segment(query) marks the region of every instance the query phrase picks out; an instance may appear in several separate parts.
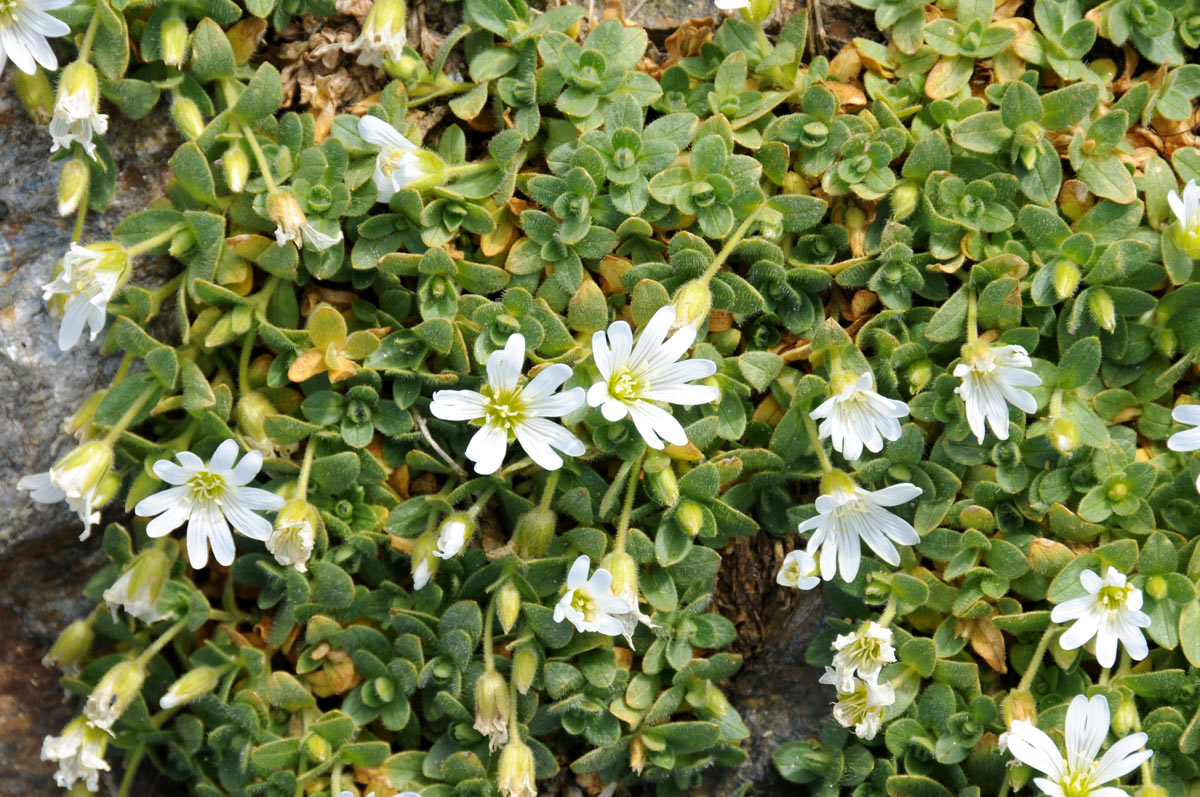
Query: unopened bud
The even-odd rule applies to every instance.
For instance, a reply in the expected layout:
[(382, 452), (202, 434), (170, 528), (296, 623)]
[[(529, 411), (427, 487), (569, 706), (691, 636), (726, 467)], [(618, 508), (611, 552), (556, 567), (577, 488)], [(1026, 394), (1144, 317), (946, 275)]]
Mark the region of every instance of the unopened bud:
[[(1154, 783), (1149, 783), (1141, 786), (1135, 794), (1135, 797), (1169, 797), (1169, 792), (1164, 786)], [(1195, 797), (1196, 792), (1195, 788), (1196, 784), (1193, 783), (1188, 792), (1189, 797)]]
[(1178, 341), (1176, 333), (1171, 328), (1156, 328), (1154, 331), (1155, 344), (1159, 351), (1164, 357), (1173, 358), (1177, 352)]
[(60, 216), (67, 216), (77, 211), (87, 195), (90, 178), (90, 172), (84, 160), (80, 157), (76, 156), (65, 161), (60, 172), (57, 199), (57, 209)]
[(225, 181), (231, 193), (241, 193), (244, 189), (250, 173), (250, 158), (240, 146), (232, 145), (222, 156), (222, 168)]
[(194, 247), (196, 239), (194, 233), (190, 230), (186, 228), (180, 228), (172, 237), (169, 245), (168, 252), (172, 257), (179, 258), (188, 252)]
[(893, 221), (901, 222), (911, 216), (917, 208), (920, 198), (920, 190), (916, 183), (910, 180), (902, 180), (893, 191), (891, 200)]
[(913, 363), (908, 370), (908, 379), (910, 391), (915, 394), (919, 392), (928, 384), (932, 377), (933, 372), (932, 363), (927, 359), (922, 359)]
[(518, 620), (522, 602), (519, 589), (510, 581), (506, 581), (498, 590), (496, 611), (498, 619), (505, 634), (509, 634)]
[(145, 680), (145, 669), (138, 661), (127, 660), (114, 665), (103, 677), (89, 696), (85, 708), (85, 714), (95, 727), (111, 732), (114, 724), (125, 712), (139, 693)]
[(90, 429), (97, 408), (107, 394), (107, 389), (102, 389), (94, 392), (83, 402), (73, 415), (63, 422), (63, 433), (70, 435), (74, 435), (82, 439)]
[(521, 559), (536, 559), (543, 555), (554, 537), (557, 521), (556, 514), (548, 508), (537, 506), (521, 515), (517, 521), (514, 533), (515, 551)]
[(331, 747), (328, 741), (323, 737), (315, 733), (309, 735), (305, 742), (305, 747), (309, 757), (315, 762), (322, 763), (328, 760), (331, 753)]
[(161, 29), (161, 54), (164, 64), (181, 69), (186, 61), (189, 32), (186, 22), (177, 15), (173, 14), (163, 22)]
[(807, 186), (803, 177), (795, 171), (788, 171), (784, 176), (782, 189), (785, 194), (808, 193)]
[(778, 0), (750, 0), (749, 6), (743, 10), (743, 15), (752, 25), (760, 25), (766, 21), (775, 10)]
[(678, 289), (672, 301), (676, 314), (673, 327), (678, 328), (689, 326), (698, 329), (708, 320), (712, 307), (712, 293), (707, 281), (701, 278), (697, 278), (686, 283)]
[(450, 559), (457, 555), (463, 548), (472, 535), (476, 525), (474, 519), (464, 512), (455, 512), (445, 518), (438, 528), (438, 535), (434, 555), (442, 559)]
[(1029, 565), (1034, 571), (1047, 578), (1054, 576), (1074, 558), (1075, 554), (1068, 547), (1057, 541), (1044, 538), (1036, 538), (1030, 542), (1027, 557)]
[(1150, 577), (1146, 583), (1146, 591), (1149, 596), (1156, 600), (1162, 600), (1167, 596), (1168, 590), (1168, 584), (1165, 578), (1161, 575), (1156, 574)]
[(678, 481), (673, 468), (668, 464), (666, 468), (653, 472), (647, 472), (643, 483), (653, 498), (662, 506), (671, 507), (677, 504), (680, 499), (680, 491)]
[(1019, 147), (1019, 158), (1024, 167), (1028, 170), (1032, 171), (1036, 163), (1038, 152), (1036, 145), (1027, 145)]
[(38, 66), (32, 74), (27, 74), (20, 70), (16, 70), (14, 81), (14, 86), (16, 93), (32, 120), (41, 125), (48, 125), (53, 116), (55, 101), (53, 88), (45, 71)]
[(42, 660), (43, 665), (47, 667), (55, 666), (71, 674), (78, 672), (80, 663), (90, 650), (94, 637), (90, 622), (86, 620), (77, 620), (69, 625), (62, 631), (50, 650)]
[(1088, 305), (1094, 320), (1105, 330), (1112, 333), (1115, 329), (1116, 319), (1114, 302), (1108, 292), (1098, 287), (1088, 292)]
[(475, 717), (473, 727), (479, 733), (489, 737), (489, 750), (494, 751), (508, 741), (509, 702), (507, 685), (503, 677), (493, 669), (484, 672), (476, 683), (474, 695), (475, 703)]
[(504, 748), (501, 754), (497, 772), (497, 784), (504, 797), (537, 797), (534, 760), (532, 752), (526, 745), (517, 739), (513, 739)]
[(414, 590), (419, 590), (426, 586), (437, 571), (440, 560), (434, 554), (438, 538), (437, 533), (427, 532), (418, 537), (411, 554), (412, 568), (412, 575), (414, 583)]
[(205, 125), (202, 115), (199, 108), (194, 101), (181, 95), (176, 95), (171, 107), (171, 115), (177, 127), (183, 135), (190, 140), (194, 140), (202, 135)]
[(1113, 717), (1112, 723), (1113, 731), (1119, 736), (1124, 736), (1134, 731), (1139, 722), (1139, 716), (1135, 702), (1130, 697), (1123, 697)]
[(1072, 296), (1078, 287), (1081, 277), (1081, 271), (1076, 263), (1064, 259), (1057, 262), (1053, 267), (1053, 284), (1056, 295), (1060, 300), (1064, 300)]
[(703, 530), (705, 523), (705, 515), (703, 507), (694, 500), (686, 499), (679, 504), (676, 513), (676, 519), (681, 529), (689, 536), (695, 537)]
[(1037, 718), (1036, 701), (1033, 695), (1027, 691), (1012, 690), (1002, 701), (1002, 708), (1006, 727), (1011, 728), (1012, 722), (1019, 721), (1035, 723)]
[(1070, 455), (1080, 445), (1080, 433), (1075, 423), (1064, 417), (1058, 417), (1053, 423), (1049, 432), (1052, 444), (1062, 455)]
[(166, 693), (161, 697), (159, 702), (162, 709), (170, 709), (183, 705), (211, 692), (219, 683), (221, 671), (216, 667), (201, 666), (186, 673), (172, 684)]
[(536, 652), (528, 645), (522, 645), (516, 649), (513, 655), (512, 670), (512, 677), (517, 690), (522, 694), (527, 694), (538, 672), (539, 662)]

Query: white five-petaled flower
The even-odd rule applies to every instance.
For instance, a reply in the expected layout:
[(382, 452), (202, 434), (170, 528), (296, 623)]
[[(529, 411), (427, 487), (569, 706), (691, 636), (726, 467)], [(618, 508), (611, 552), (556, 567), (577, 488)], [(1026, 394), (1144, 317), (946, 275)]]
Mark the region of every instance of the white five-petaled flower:
[(102, 441), (94, 440), (82, 444), (61, 459), (47, 472), (24, 476), (17, 483), (18, 489), (30, 491), (32, 500), (48, 504), (65, 502), (71, 510), (77, 513), (85, 526), (80, 539), (85, 539), (90, 535), (91, 527), (101, 519), (98, 508), (108, 501), (119, 486), (119, 479), (111, 471), (113, 452), (111, 447)]
[(0, 75), (9, 58), (19, 70), (27, 74), (34, 74), (38, 64), (47, 69), (56, 70), (58, 63), (55, 55), (46, 38), (65, 36), (70, 32), (69, 26), (45, 12), (63, 8), (71, 4), (70, 0), (0, 0)]
[(90, 158), (96, 158), (93, 134), (103, 135), (107, 130), (108, 116), (99, 112), (98, 78), (94, 67), (86, 61), (76, 61), (64, 69), (60, 82), (53, 115), (49, 128), (52, 139), (51, 153), (61, 149), (69, 149), (73, 142), (78, 142)]
[(911, 524), (888, 511), (886, 507), (898, 506), (914, 499), (922, 494), (922, 489), (910, 483), (901, 483), (875, 491), (864, 490), (838, 470), (825, 479), (829, 489), (815, 501), (818, 514), (799, 525), (799, 532), (815, 530), (807, 545), (808, 554), (819, 558), (821, 577), (828, 582), (839, 571), (845, 581), (850, 582), (856, 577), (861, 563), (861, 543), (865, 542), (870, 549), (886, 563), (895, 566), (901, 561), (894, 543), (913, 546), (921, 539)]
[(433, 395), (429, 410), (435, 417), (450, 421), (483, 420), (483, 425), (473, 436), (465, 451), (466, 457), (475, 463), (475, 472), (484, 475), (496, 472), (502, 463), (510, 441), (515, 439), (534, 462), (546, 470), (557, 470), (564, 462), (555, 449), (571, 456), (583, 455), (586, 446), (563, 426), (546, 419), (564, 415), (582, 406), (584, 399), (583, 388), (575, 388), (555, 393), (572, 374), (571, 366), (559, 363), (545, 367), (523, 386), (519, 382), (525, 357), (525, 340), (521, 334), (513, 334), (502, 349), (490, 353), (486, 364), (487, 382), (480, 391), (464, 390), (438, 390)]
[(63, 729), (61, 736), (46, 736), (41, 750), (41, 760), (58, 762), (58, 769), (55, 774), (56, 785), (64, 789), (68, 789), (81, 780), (89, 792), (97, 792), (99, 787), (99, 772), (112, 769), (103, 757), (109, 738), (107, 733), (91, 724), (84, 716), (78, 716)]
[(1128, 774), (1152, 756), (1152, 751), (1142, 749), (1148, 738), (1145, 733), (1135, 733), (1116, 741), (1098, 761), (1097, 756), (1109, 731), (1110, 710), (1105, 696), (1097, 695), (1089, 699), (1083, 695), (1077, 695), (1068, 706), (1064, 731), (1067, 755), (1065, 759), (1057, 745), (1047, 734), (1031, 723), (1023, 720), (1014, 721), (1008, 734), (1007, 745), (1014, 758), (1045, 775), (1033, 779), (1043, 793), (1052, 797), (1123, 797), (1125, 790), (1102, 785)]
[(803, 590), (813, 589), (821, 581), (818, 566), (813, 557), (806, 550), (793, 550), (786, 555), (776, 578), (777, 583), (782, 586), (794, 587)]
[(896, 652), (892, 642), (893, 637), (891, 630), (872, 621), (850, 634), (839, 634), (832, 645), (834, 652), (833, 669), (841, 680), (837, 688), (842, 691), (852, 691), (854, 678), (876, 677), (885, 665), (896, 661)]
[(749, 7), (750, 3), (749, 0), (715, 0), (715, 4), (720, 10), (727, 11), (733, 11)]
[(865, 448), (875, 454), (882, 450), (884, 440), (893, 441), (899, 439), (902, 430), (898, 419), (909, 415), (909, 408), (905, 402), (884, 397), (875, 391), (873, 374), (868, 370), (835, 393), (809, 414), (813, 419), (820, 420), (819, 437), (830, 438), (834, 449), (851, 461), (858, 459)]
[(687, 384), (693, 380), (707, 378), (716, 372), (714, 361), (699, 358), (679, 361), (695, 340), (696, 330), (691, 326), (682, 327), (667, 340), (667, 334), (675, 319), (675, 309), (668, 305), (657, 311), (643, 329), (635, 347), (630, 326), (624, 321), (617, 321), (605, 331), (595, 331), (592, 341), (593, 355), (601, 380), (592, 385), (587, 394), (588, 405), (600, 408), (605, 420), (618, 422), (628, 414), (648, 446), (661, 450), (665, 442), (676, 445), (686, 445), (688, 441), (684, 428), (670, 413), (656, 403), (698, 405), (716, 401), (721, 393), (715, 386)]
[(43, 286), (43, 299), (53, 307), (60, 301), (62, 318), (57, 341), (59, 348), (65, 352), (77, 343), (85, 327), (90, 328), (90, 339), (95, 340), (103, 330), (107, 319), (107, 305), (129, 274), (129, 256), (119, 245), (102, 243), (84, 247), (72, 242), (52, 280)]
[(1176, 239), (1181, 249), (1193, 258), (1200, 257), (1200, 187), (1195, 180), (1189, 180), (1183, 189), (1182, 196), (1173, 189), (1168, 194), (1168, 203), (1177, 220)]
[(189, 560), (193, 568), (199, 569), (207, 564), (210, 542), (216, 562), (226, 566), (234, 562), (235, 548), (229, 526), (253, 539), (266, 541), (272, 534), (272, 523), (257, 514), (253, 510), (278, 510), (284, 506), (284, 499), (268, 491), (246, 485), (257, 476), (262, 464), (262, 454), (253, 450), (236, 463), (238, 444), (230, 438), (219, 445), (208, 465), (192, 452), (184, 451), (177, 454), (178, 464), (169, 460), (159, 460), (153, 464), (153, 472), (172, 487), (141, 500), (133, 510), (139, 516), (155, 516), (145, 530), (151, 538), (162, 537), (186, 522)]
[[(1188, 452), (1200, 449), (1200, 404), (1182, 404), (1175, 407), (1172, 412), (1172, 417), (1175, 421), (1197, 427), (1172, 434), (1167, 441), (1167, 445), (1170, 450), (1178, 452)], [(1197, 490), (1200, 491), (1200, 478), (1197, 478)]]
[(955, 390), (963, 399), (970, 429), (981, 445), (986, 435), (985, 421), (999, 440), (1007, 440), (1009, 436), (1009, 402), (1026, 413), (1036, 412), (1037, 400), (1024, 388), (1042, 385), (1041, 379), (1031, 369), (1032, 363), (1025, 349), (1018, 345), (992, 346), (977, 342), (964, 355), (964, 360), (956, 366), (952, 374), (963, 381)]
[(873, 739), (880, 728), (885, 710), (895, 702), (895, 692), (891, 683), (878, 683), (878, 673), (862, 678), (854, 678), (847, 683), (836, 670), (827, 667), (824, 675), (819, 679), (821, 683), (834, 685), (837, 690), (838, 699), (833, 709), (833, 715), (836, 721), (844, 727), (852, 728), (857, 736), (865, 740)]
[(366, 141), (379, 147), (373, 179), (377, 189), (379, 202), (386, 203), (397, 193), (416, 181), (426, 177), (427, 173), (419, 155), (420, 149), (389, 124), (374, 116), (366, 115), (359, 119), (359, 135)]
[(566, 592), (556, 606), (553, 617), (556, 622), (570, 621), (580, 632), (596, 632), (612, 636), (622, 635), (624, 628), (618, 616), (630, 613), (630, 608), (624, 599), (614, 595), (611, 588), (613, 579), (610, 572), (600, 567), (589, 578), (590, 558), (582, 554), (575, 561), (569, 571), (566, 582)]
[(1142, 591), (1128, 584), (1126, 577), (1110, 565), (1104, 579), (1091, 570), (1084, 570), (1079, 576), (1087, 595), (1065, 601), (1054, 608), (1051, 615), (1052, 622), (1061, 623), (1074, 620), (1074, 624), (1059, 638), (1059, 645), (1066, 650), (1077, 649), (1096, 637), (1096, 660), (1104, 667), (1112, 667), (1115, 662), (1118, 642), (1122, 643), (1132, 659), (1142, 661), (1148, 654), (1148, 645), (1140, 629), (1150, 626), (1151, 618), (1141, 610), (1143, 603)]

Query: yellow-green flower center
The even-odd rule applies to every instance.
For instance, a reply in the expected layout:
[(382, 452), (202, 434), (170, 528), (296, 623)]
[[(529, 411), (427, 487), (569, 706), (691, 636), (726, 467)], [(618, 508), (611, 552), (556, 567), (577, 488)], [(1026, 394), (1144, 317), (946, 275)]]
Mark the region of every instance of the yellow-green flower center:
[(586, 591), (577, 589), (573, 593), (570, 604), (573, 609), (583, 614), (584, 618), (591, 618), (595, 613), (596, 603), (592, 595)]
[(1069, 769), (1059, 784), (1062, 789), (1064, 797), (1088, 797), (1093, 793), (1091, 771), (1077, 772)]
[(223, 496), (227, 489), (227, 483), (224, 476), (206, 471), (202, 471), (193, 476), (187, 481), (193, 498), (202, 501), (214, 501)]
[(610, 378), (608, 387), (609, 395), (620, 401), (627, 402), (637, 400), (643, 391), (641, 380), (633, 373), (627, 369), (616, 373)]
[(15, 23), (21, 0), (0, 0), (0, 29), (4, 29)]
[(524, 418), (527, 412), (519, 390), (492, 392), (492, 387), (488, 386), (482, 390), (484, 396), (488, 399), (484, 406), (485, 420), (489, 424), (505, 430), (510, 433), (514, 432), (516, 424)]
[(1119, 587), (1111, 585), (1106, 585), (1100, 589), (1097, 595), (1097, 600), (1102, 607), (1109, 612), (1115, 612), (1121, 610), (1125, 605), (1129, 592), (1129, 586)]

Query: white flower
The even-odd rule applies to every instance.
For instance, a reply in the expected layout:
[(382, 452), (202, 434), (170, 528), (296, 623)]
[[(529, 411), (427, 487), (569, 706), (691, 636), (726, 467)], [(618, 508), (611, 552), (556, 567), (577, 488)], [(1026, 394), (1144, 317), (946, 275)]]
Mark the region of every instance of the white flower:
[(65, 36), (70, 32), (69, 26), (45, 12), (71, 6), (71, 0), (4, 0), (0, 5), (0, 75), (9, 58), (19, 70), (27, 74), (34, 74), (38, 64), (49, 70), (57, 69), (58, 63), (54, 53), (47, 42), (47, 38)]
[[(393, 797), (422, 797), (416, 792), (406, 791), (393, 795)], [(347, 790), (340, 793), (337, 797), (354, 797), (353, 793)], [(365, 797), (375, 797), (375, 792), (371, 792)]]
[(280, 511), (270, 535), (265, 542), (266, 547), (280, 565), (294, 567), (299, 573), (307, 572), (306, 563), (310, 557), (315, 543), (315, 535), (310, 514), (310, 506), (303, 499), (296, 499), (287, 503)]
[(750, 3), (749, 0), (714, 0), (715, 4), (720, 10), (727, 11), (733, 11), (749, 7)]
[(850, 461), (860, 458), (864, 447), (875, 454), (882, 450), (884, 440), (895, 441), (901, 436), (901, 425), (897, 419), (909, 415), (909, 409), (905, 402), (883, 397), (875, 391), (873, 374), (869, 371), (858, 376), (855, 382), (847, 385), (838, 393), (834, 394), (809, 414), (813, 419), (820, 420), (819, 438), (831, 438), (833, 448)]
[(438, 536), (433, 555), (443, 559), (448, 559), (453, 557), (461, 551), (465, 544), (468, 529), (466, 520), (462, 516), (452, 515), (443, 522), (439, 530)]
[(342, 48), (346, 52), (359, 52), (358, 63), (383, 68), (385, 60), (395, 62), (401, 60), (406, 42), (406, 8), (403, 0), (375, 0), (363, 21), (362, 30), (356, 40)]
[(46, 736), (41, 750), (41, 760), (58, 762), (58, 769), (55, 775), (55, 784), (61, 788), (68, 789), (81, 780), (89, 792), (98, 792), (100, 771), (110, 771), (110, 766), (103, 757), (109, 738), (108, 734), (88, 722), (85, 717), (79, 716), (67, 725), (60, 736)]
[(1023, 720), (1014, 721), (1006, 741), (1013, 758), (1046, 775), (1033, 780), (1043, 793), (1052, 797), (1124, 797), (1125, 792), (1119, 788), (1102, 786), (1131, 772), (1152, 756), (1152, 751), (1141, 749), (1149, 737), (1144, 733), (1135, 733), (1120, 739), (1097, 761), (1096, 757), (1109, 731), (1110, 713), (1107, 700), (1099, 694), (1090, 699), (1078, 694), (1069, 705), (1064, 730), (1067, 755), (1065, 759), (1055, 742), (1044, 732), (1031, 723)]
[(91, 527), (100, 521), (99, 507), (108, 501), (119, 486), (119, 480), (111, 471), (113, 452), (110, 446), (101, 441), (90, 441), (79, 446), (60, 460), (47, 472), (24, 476), (17, 482), (17, 488), (30, 491), (32, 499), (40, 503), (52, 503), (65, 502), (71, 510), (77, 513), (85, 526), (80, 539), (85, 539), (90, 535)]
[(366, 115), (359, 119), (359, 135), (366, 141), (381, 148), (377, 156), (374, 177), (379, 202), (386, 203), (398, 192), (414, 182), (428, 176), (419, 155), (420, 149), (389, 124), (374, 116)]
[(169, 460), (159, 460), (153, 464), (153, 472), (165, 482), (174, 486), (143, 499), (134, 508), (135, 514), (146, 517), (157, 516), (147, 525), (146, 532), (151, 538), (162, 537), (186, 522), (189, 560), (193, 568), (199, 569), (207, 564), (209, 543), (218, 564), (229, 565), (234, 560), (235, 548), (229, 526), (251, 538), (264, 541), (270, 537), (273, 525), (252, 510), (278, 510), (284, 506), (284, 499), (266, 490), (246, 486), (260, 471), (263, 456), (255, 450), (247, 454), (235, 465), (238, 449), (237, 443), (230, 438), (219, 445), (208, 465), (193, 453), (186, 451), (177, 454), (178, 464)]
[(1118, 642), (1122, 643), (1133, 660), (1143, 660), (1148, 654), (1148, 645), (1140, 629), (1150, 626), (1151, 618), (1141, 610), (1143, 603), (1142, 591), (1127, 584), (1126, 576), (1110, 566), (1104, 578), (1089, 569), (1080, 573), (1080, 581), (1088, 595), (1068, 600), (1052, 609), (1051, 619), (1053, 623), (1076, 622), (1058, 640), (1064, 650), (1078, 649), (1095, 636), (1097, 661), (1104, 667), (1112, 667), (1115, 662)]
[(414, 583), (414, 590), (420, 590), (427, 585), (433, 574), (429, 565), (426, 561), (421, 560), (413, 570), (412, 576)]
[(695, 341), (696, 329), (691, 326), (682, 327), (668, 340), (666, 336), (675, 319), (675, 308), (667, 306), (658, 310), (643, 329), (635, 347), (630, 326), (624, 321), (615, 322), (608, 329), (595, 332), (592, 341), (593, 355), (601, 380), (592, 385), (587, 394), (588, 405), (600, 408), (605, 419), (611, 422), (619, 421), (628, 415), (648, 445), (656, 450), (664, 447), (663, 440), (674, 445), (686, 445), (688, 441), (683, 427), (669, 412), (658, 406), (657, 402), (685, 405), (697, 405), (717, 401), (721, 392), (714, 386), (687, 384), (693, 380), (709, 377), (716, 372), (716, 363), (706, 359), (693, 359), (677, 362)]
[(343, 236), (340, 226), (335, 236), (328, 235), (318, 230), (309, 223), (295, 195), (286, 189), (276, 189), (269, 194), (267, 200), (268, 215), (277, 224), (275, 232), (276, 245), (282, 247), (290, 241), (300, 248), (306, 240), (316, 250), (325, 250), (342, 240)]
[(86, 325), (90, 329), (90, 339), (95, 340), (103, 330), (106, 322), (107, 304), (128, 276), (129, 257), (122, 248), (114, 244), (97, 244), (87, 247), (72, 243), (52, 281), (43, 286), (43, 299), (52, 306), (57, 302), (64, 302), (61, 308), (62, 318), (57, 342), (60, 350), (67, 351), (76, 344)]
[(922, 490), (911, 483), (902, 483), (874, 491), (863, 490), (842, 474), (842, 479), (835, 480), (830, 491), (818, 497), (815, 503), (818, 514), (798, 525), (800, 533), (815, 529), (806, 549), (811, 556), (819, 556), (821, 577), (828, 582), (838, 570), (847, 583), (856, 577), (861, 563), (861, 542), (865, 542), (871, 550), (885, 562), (894, 566), (900, 563), (899, 554), (893, 542), (912, 546), (921, 540), (913, 526), (884, 508), (906, 503), (921, 495)]
[(95, 68), (87, 61), (76, 61), (64, 69), (61, 78), (53, 116), (49, 126), (52, 142), (51, 153), (61, 149), (69, 149), (73, 142), (79, 142), (88, 156), (95, 158), (94, 132), (103, 135), (108, 129), (108, 116), (99, 112), (99, 100), (98, 81)]
[(841, 680), (838, 687), (841, 691), (852, 691), (854, 677), (866, 678), (878, 675), (884, 665), (896, 661), (896, 652), (892, 642), (892, 631), (872, 621), (850, 634), (838, 634), (832, 646), (834, 651), (833, 668)]
[(630, 613), (630, 609), (625, 600), (614, 595), (611, 590), (612, 574), (600, 567), (588, 578), (590, 558), (582, 554), (575, 561), (569, 571), (566, 582), (566, 592), (555, 608), (553, 617), (556, 622), (569, 621), (581, 632), (595, 631), (612, 637), (623, 634), (623, 626), (618, 616)]
[(833, 709), (833, 715), (836, 721), (844, 727), (852, 728), (857, 736), (865, 740), (873, 739), (878, 732), (886, 708), (895, 702), (895, 692), (890, 683), (877, 683), (878, 674), (863, 678), (856, 678), (846, 685), (840, 675), (832, 668), (826, 668), (826, 673), (819, 679), (821, 683), (834, 685), (837, 690), (838, 699)]
[[(1200, 450), (1200, 428), (1194, 428), (1172, 434), (1168, 439), (1166, 444), (1170, 450), (1178, 452), (1187, 452)], [(1200, 404), (1182, 404), (1175, 407), (1172, 412), (1172, 417), (1175, 421), (1195, 427), (1200, 427)], [(1197, 490), (1200, 491), (1200, 478), (1197, 478)], [(1193, 182), (1188, 185), (1195, 187)]]
[(458, 421), (482, 419), (484, 423), (471, 439), (465, 451), (466, 457), (475, 463), (475, 472), (484, 475), (496, 472), (502, 463), (508, 445), (514, 438), (534, 462), (546, 470), (557, 470), (564, 462), (555, 449), (571, 456), (583, 455), (586, 446), (563, 426), (545, 419), (567, 414), (584, 404), (584, 392), (581, 387), (554, 393), (572, 374), (571, 366), (560, 363), (545, 367), (522, 387), (519, 382), (525, 355), (525, 342), (522, 334), (514, 334), (507, 341), (504, 348), (490, 353), (486, 364), (487, 382), (479, 392), (468, 390), (438, 390), (433, 395), (429, 411), (441, 420)]
[(1027, 413), (1035, 412), (1037, 403), (1032, 394), (1021, 388), (1041, 385), (1041, 379), (1030, 370), (1032, 363), (1025, 349), (1018, 345), (991, 346), (977, 343), (964, 360), (956, 366), (952, 374), (963, 381), (955, 390), (963, 399), (970, 428), (981, 445), (986, 434), (985, 420), (999, 440), (1007, 440), (1009, 435), (1009, 414), (1007, 404), (1010, 403)]
[(1181, 249), (1194, 258), (1200, 256), (1200, 186), (1193, 180), (1189, 180), (1183, 190), (1182, 197), (1173, 188), (1168, 194), (1168, 203), (1177, 220), (1176, 239)]
[(803, 590), (813, 589), (821, 580), (818, 574), (818, 567), (816, 562), (808, 552), (803, 550), (794, 550), (787, 554), (777, 575), (776, 580), (779, 585), (793, 587)]
[(140, 692), (145, 680), (145, 671), (142, 665), (134, 660), (123, 660), (111, 667), (100, 680), (88, 697), (85, 706), (84, 713), (91, 724), (111, 734), (113, 726), (125, 712)]
[(103, 593), (103, 598), (115, 620), (118, 609), (123, 609), (130, 615), (150, 624), (171, 616), (171, 612), (160, 610), (159, 603), (169, 575), (169, 562), (165, 554), (156, 549), (150, 549), (140, 554), (126, 571)]

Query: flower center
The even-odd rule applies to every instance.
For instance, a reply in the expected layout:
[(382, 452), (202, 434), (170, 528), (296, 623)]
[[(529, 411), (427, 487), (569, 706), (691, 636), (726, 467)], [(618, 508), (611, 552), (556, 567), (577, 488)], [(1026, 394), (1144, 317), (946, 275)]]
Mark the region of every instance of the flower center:
[(590, 619), (595, 615), (595, 601), (589, 593), (581, 589), (577, 589), (572, 596), (570, 603), (571, 607), (582, 614), (585, 618)]
[(207, 502), (218, 500), (223, 496), (227, 488), (227, 483), (224, 476), (206, 471), (202, 471), (190, 478), (188, 482), (192, 498), (200, 501)]
[(1119, 587), (1110, 585), (1106, 585), (1100, 589), (1097, 595), (1097, 601), (1107, 612), (1116, 612), (1120, 610), (1124, 607), (1129, 591), (1129, 587)]
[(526, 414), (524, 404), (521, 400), (519, 390), (509, 391), (489, 395), (490, 387), (484, 389), (484, 395), (489, 398), (484, 407), (485, 417), (487, 423), (510, 432), (514, 431), (516, 425)]
[(608, 386), (610, 396), (622, 402), (630, 402), (638, 399), (642, 391), (642, 384), (638, 377), (629, 370), (623, 370), (613, 375)]
[(17, 18), (17, 14), (21, 4), (21, 0), (0, 0), (0, 29), (4, 29), (15, 23)]
[(1079, 772), (1068, 770), (1059, 784), (1065, 797), (1088, 797), (1093, 793), (1091, 771)]

